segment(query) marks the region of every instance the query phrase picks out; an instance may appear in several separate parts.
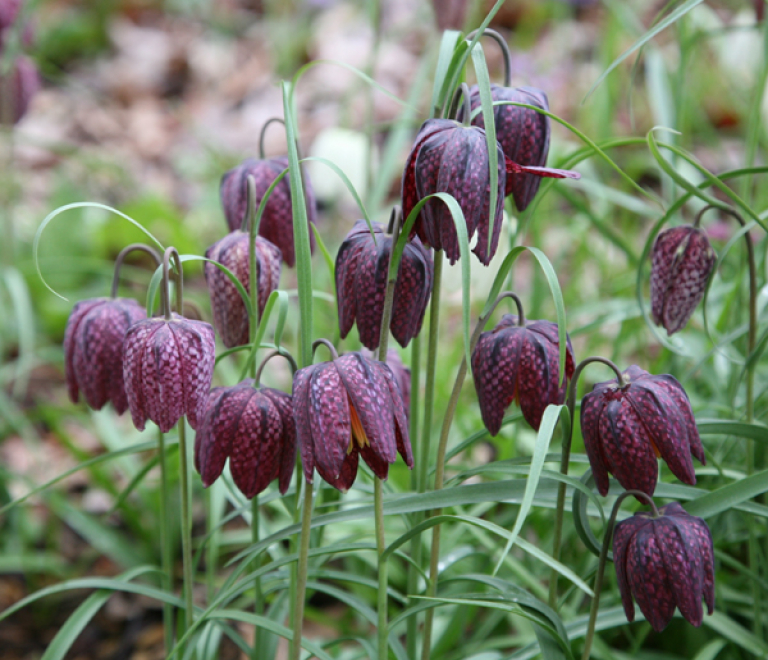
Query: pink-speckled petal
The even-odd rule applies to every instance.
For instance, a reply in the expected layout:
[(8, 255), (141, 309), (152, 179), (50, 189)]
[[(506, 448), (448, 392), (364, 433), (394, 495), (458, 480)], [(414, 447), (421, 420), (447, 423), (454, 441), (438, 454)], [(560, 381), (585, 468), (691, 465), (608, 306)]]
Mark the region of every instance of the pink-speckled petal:
[(633, 409), (625, 395), (618, 399), (609, 400), (605, 406), (599, 421), (598, 431), (605, 461), (608, 469), (625, 489), (636, 489), (652, 496), (658, 479), (658, 464), (645, 427)]
[(389, 250), (387, 245), (391, 246), (391, 240), (381, 235), (377, 237), (378, 246), (374, 246), (373, 241), (367, 242), (360, 252), (355, 274), (354, 287), (354, 298), (356, 302), (356, 311), (357, 325), (361, 343), (370, 350), (375, 350), (379, 344), (389, 258)]
[(593, 392), (585, 395), (582, 399), (580, 417), (581, 429), (586, 451), (598, 491), (603, 496), (607, 495), (609, 488), (609, 476), (605, 458), (603, 454), (602, 444), (600, 436), (600, 421), (609, 399), (600, 392)]
[(239, 418), (230, 456), (230, 467), (234, 482), (245, 496), (250, 499), (265, 490), (278, 471), (283, 431), (283, 426), (279, 412), (270, 399), (255, 389)]
[(345, 456), (337, 475), (335, 472), (329, 472), (317, 464), (318, 473), (325, 481), (342, 492), (347, 492), (354, 482), (358, 471), (359, 451), (356, 447), (350, 454)]
[[(235, 286), (229, 279), (216, 265), (206, 262), (204, 266), (204, 272), (209, 292), (215, 327), (219, 334), (225, 347), (230, 348), (248, 343), (249, 339), (249, 320), (244, 301)], [(248, 235), (238, 230), (231, 233), (210, 247), (206, 252), (206, 257), (219, 263), (231, 271), (248, 292), (250, 292), (250, 268), (248, 254)]]
[(207, 323), (180, 318), (170, 323), (171, 329), (175, 336), (181, 362), (183, 390), (183, 406), (191, 427), (195, 430), (204, 413), (206, 401), (211, 385), (215, 360), (215, 338), (213, 328)]
[(650, 523), (650, 519), (643, 515), (635, 515), (616, 524), (613, 536), (613, 544), (614, 562), (616, 570), (618, 586), (626, 616), (629, 622), (633, 622), (635, 613), (630, 584), (627, 572), (628, 549), (632, 538), (639, 529)]
[(333, 362), (326, 362), (316, 367), (311, 379), (309, 397), (310, 406), (309, 411), (315, 463), (319, 473), (331, 475), (334, 480), (339, 479), (346, 458), (352, 435), (348, 395), (336, 366)]
[(401, 346), (406, 347), (412, 338), (418, 335), (421, 329), (431, 294), (434, 275), (434, 264), (431, 254), (415, 235), (405, 246), (395, 287), (391, 321), (390, 326), (392, 334)]
[(302, 465), (307, 483), (313, 483), (313, 474), (315, 466), (314, 451), (310, 418), (310, 388), (312, 376), (319, 365), (313, 365), (296, 371), (293, 380), (292, 394), (293, 414), (296, 432), (296, 439), (301, 455)]
[(148, 344), (152, 344), (153, 336), (166, 324), (163, 320), (154, 318), (140, 321), (130, 327), (126, 333), (123, 346), (123, 372), (127, 398), (133, 422), (138, 430), (143, 431), (147, 420), (150, 418), (145, 387), (148, 376), (145, 372), (144, 357)]
[(149, 419), (156, 423), (164, 434), (172, 429), (185, 412), (184, 397), (183, 348), (178, 345), (170, 327), (173, 322), (161, 321), (158, 329), (146, 342), (142, 357), (143, 392), (146, 412)]
[(393, 400), (387, 382), (383, 376), (379, 366), (359, 353), (349, 353), (334, 361), (347, 392), (351, 403), (355, 409), (372, 450), (383, 462), (392, 463), (396, 460), (397, 448), (394, 424)]
[(84, 300), (76, 303), (71, 312), (66, 325), (65, 334), (63, 343), (65, 363), (65, 378), (70, 399), (73, 403), (77, 403), (79, 399), (79, 391), (74, 363), (76, 351), (76, 339), (80, 324), (89, 311), (101, 305), (109, 299), (104, 298)]
[(675, 598), (669, 585), (669, 577), (664, 564), (663, 549), (658, 543), (653, 524), (639, 528), (630, 541), (627, 554), (627, 573), (632, 592), (640, 609), (655, 631), (659, 632), (665, 628), (671, 620), (676, 606)]
[(263, 395), (269, 398), (275, 406), (281, 418), (283, 433), (281, 443), (281, 450), (277, 470), (280, 492), (285, 494), (290, 486), (291, 481), (296, 463), (297, 442), (296, 435), (296, 427), (293, 412), (293, 400), (292, 396), (278, 390), (270, 388), (262, 388)]
[(266, 239), (259, 236), (256, 240), (255, 246), (257, 270), (258, 308), (259, 319), (261, 317), (272, 292), (278, 289), (281, 273), (282, 264), (281, 250)]
[(219, 441), (214, 432), (214, 425), (218, 417), (222, 399), (232, 388), (216, 387), (210, 391), (206, 404), (206, 410), (202, 423), (196, 431), (195, 440), (195, 468), (201, 476), (202, 483), (207, 489), (221, 474), (231, 449), (231, 436), (225, 441)]
[[(388, 363), (384, 363), (375, 361), (374, 365), (380, 372), (386, 383), (392, 398), (392, 408), (394, 413), (397, 450), (409, 468), (413, 468), (413, 455), (409, 435), (409, 431), (407, 410), (405, 404), (397, 379)], [(400, 367), (404, 369), (400, 361)], [(389, 360), (389, 350), (388, 352), (388, 362)]]
[(493, 436), (498, 435), (505, 411), (517, 394), (518, 372), (520, 361), (520, 354), (525, 334), (524, 328), (499, 324), (494, 330), (482, 333), (472, 355), (472, 370), (483, 422), (490, 434)]

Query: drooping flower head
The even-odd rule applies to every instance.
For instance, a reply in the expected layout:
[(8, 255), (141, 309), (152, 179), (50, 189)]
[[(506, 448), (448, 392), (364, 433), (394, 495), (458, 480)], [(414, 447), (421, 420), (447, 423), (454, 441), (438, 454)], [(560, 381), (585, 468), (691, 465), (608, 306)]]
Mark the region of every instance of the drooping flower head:
[(203, 420), (195, 437), (195, 467), (201, 475), (204, 486), (208, 487), (220, 476), (228, 457), (233, 479), (238, 488), (249, 499), (266, 489), (271, 481), (278, 477), (280, 492), (285, 494), (290, 484), (296, 457), (296, 435), (291, 396), (279, 390), (266, 387), (254, 387), (254, 379), (248, 379), (233, 387), (217, 387), (210, 391)]
[[(215, 326), (220, 335), (225, 346), (229, 348), (249, 343), (249, 320), (245, 304), (234, 284), (230, 281), (226, 274), (213, 264), (206, 262), (204, 266), (204, 272), (209, 291)], [(206, 257), (219, 263), (231, 270), (250, 295), (249, 234), (236, 230), (229, 234), (209, 248), (206, 252)], [(262, 314), (271, 292), (278, 288), (281, 271), (281, 261), (280, 250), (269, 241), (257, 236), (255, 246), (257, 273), (258, 303), (258, 315)]]
[(613, 541), (614, 562), (623, 605), (628, 621), (633, 622), (635, 613), (633, 597), (654, 630), (660, 632), (669, 624), (677, 606), (685, 619), (695, 626), (700, 626), (703, 618), (702, 597), (706, 602), (709, 615), (714, 612), (714, 550), (710, 531), (703, 519), (689, 515), (677, 501), (660, 508), (661, 516), (655, 518), (646, 513), (639, 513), (616, 524)]
[(563, 404), (568, 381), (574, 373), (574, 362), (573, 349), (567, 337), (566, 353), (565, 378), (559, 373), (559, 344), (557, 324), (544, 320), (526, 321), (520, 326), (518, 316), (506, 314), (493, 330), (482, 333), (472, 354), (472, 371), (483, 421), (491, 436), (497, 435), (500, 429), (505, 410), (513, 400), (518, 401), (524, 418), (532, 428), (538, 431), (544, 411), (549, 404)]
[(161, 317), (146, 319), (131, 326), (125, 335), (123, 371), (128, 402), (134, 424), (139, 430), (143, 430), (148, 419), (156, 423), (162, 432), (168, 432), (185, 413), (193, 429), (197, 429), (203, 417), (212, 379), (215, 357), (215, 343), (213, 327), (207, 323), (191, 320), (174, 313), (169, 321)]
[(146, 317), (145, 309), (134, 300), (122, 298), (99, 298), (81, 301), (75, 305), (67, 322), (64, 339), (65, 373), (69, 396), (73, 403), (78, 402), (80, 391), (90, 407), (99, 411), (107, 402), (111, 401), (117, 413), (122, 414), (129, 407), (123, 380), (123, 343), (126, 332), (130, 326)]
[[(247, 211), (248, 187), (247, 181), (249, 176), (253, 176), (256, 188), (255, 206), (258, 206), (267, 190), (274, 181), (288, 166), (287, 156), (267, 159), (247, 159), (237, 167), (225, 173), (222, 178), (220, 188), (221, 200), (228, 225), (231, 231), (240, 229)], [(270, 241), (281, 250), (282, 258), (289, 267), (293, 267), (295, 263), (295, 255), (293, 229), (293, 214), (289, 174), (286, 174), (271, 193), (259, 225), (259, 235)], [(308, 175), (304, 172), (303, 179), (308, 221), (313, 225), (316, 221), (316, 202)], [(309, 234), (311, 250), (314, 250), (314, 235), (310, 227)]]
[[(477, 126), (463, 126), (455, 121), (444, 119), (429, 119), (422, 126), (417, 135), (404, 171), (402, 183), (402, 203), (403, 215), (406, 219), (414, 207), (422, 198), (437, 192), (447, 192), (456, 199), (464, 215), (469, 239), (478, 231), (478, 240), (473, 251), (484, 265), (488, 265), (497, 249), (501, 227), (506, 174), (504, 155), (497, 142), (498, 179), (497, 202), (494, 217), (493, 235), (489, 237), (490, 185), (490, 170), (485, 131)], [(425, 244), (437, 250), (443, 249), (451, 264), (459, 259), (459, 244), (451, 212), (441, 200), (430, 199), (421, 210), (414, 226), (414, 231)]]
[(294, 415), (305, 476), (308, 482), (312, 482), (315, 467), (325, 481), (342, 491), (348, 490), (356, 478), (360, 455), (377, 477), (386, 480), (390, 463), (394, 463), (398, 451), (409, 467), (414, 466), (404, 406), (398, 386), (389, 367), (384, 363), (366, 358), (361, 353), (355, 352), (301, 369), (295, 374), (293, 386)]
[(688, 397), (679, 382), (671, 375), (653, 375), (634, 365), (622, 373), (621, 387), (616, 379), (596, 384), (591, 392), (583, 397), (581, 409), (581, 426), (586, 450), (600, 495), (607, 495), (609, 487), (608, 473), (612, 473), (625, 489), (635, 489), (653, 496), (658, 477), (657, 455), (665, 461), (674, 475), (687, 484), (696, 484), (691, 454), (705, 465), (705, 456)]
[[(518, 172), (513, 166), (507, 168), (505, 195), (511, 195), (519, 212), (525, 210), (537, 193), (543, 175), (557, 177), (566, 175), (560, 170), (549, 170), (545, 167), (550, 143), (550, 117), (531, 109), (512, 105), (496, 105), (493, 111), (497, 139), (507, 160), (526, 169)], [(491, 84), (491, 95), (493, 102), (506, 101), (526, 104), (548, 110), (548, 99), (543, 91), (530, 87), (512, 88)], [(470, 90), (471, 107), (473, 112), (481, 106), (479, 87), (475, 85)], [(485, 128), (483, 113), (479, 111), (472, 120), (473, 125)], [(542, 168), (539, 172), (526, 168)]]
[[(380, 333), (390, 256), (392, 247), (392, 237), (385, 235), (383, 227), (377, 223), (373, 223), (375, 240), (364, 220), (358, 220), (341, 245), (336, 260), (336, 286), (341, 339), (347, 337), (356, 319), (361, 342), (370, 350), (375, 350), (379, 345)], [(418, 238), (414, 236), (406, 245), (402, 255), (394, 295), (390, 328), (393, 335), (400, 345), (404, 347), (420, 332), (431, 293), (434, 274), (434, 267), (431, 255)]]
[(716, 260), (716, 256), (703, 229), (690, 225), (684, 225), (662, 231), (655, 240), (651, 255), (651, 309), (654, 322), (665, 328), (669, 336), (682, 329), (687, 323), (705, 293), (706, 285)]

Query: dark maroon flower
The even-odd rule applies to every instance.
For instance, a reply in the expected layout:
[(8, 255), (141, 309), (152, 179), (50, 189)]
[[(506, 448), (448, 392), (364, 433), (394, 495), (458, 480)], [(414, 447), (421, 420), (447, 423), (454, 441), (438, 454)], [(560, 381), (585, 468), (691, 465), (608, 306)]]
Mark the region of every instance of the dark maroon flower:
[[(10, 90), (12, 98), (8, 108), (11, 112), (10, 119), (17, 124), (26, 113), (32, 98), (40, 88), (40, 78), (36, 67), (30, 59), (24, 56), (18, 56), (11, 66), (10, 73), (11, 79)], [(4, 110), (0, 108), (0, 124), (5, 123)], [(4, 87), (6, 83), (4, 78), (0, 75), (0, 83)]]
[(635, 489), (653, 496), (658, 476), (657, 455), (665, 461), (674, 475), (687, 484), (696, 484), (691, 454), (705, 465), (705, 456), (688, 397), (679, 382), (670, 375), (655, 376), (634, 365), (622, 373), (624, 384), (620, 388), (616, 379), (596, 384), (591, 392), (583, 397), (581, 409), (581, 426), (586, 450), (600, 495), (607, 495), (609, 487), (608, 473), (612, 473), (625, 489)]
[(661, 516), (655, 518), (646, 513), (639, 513), (616, 524), (613, 541), (614, 561), (623, 605), (628, 621), (634, 621), (633, 595), (645, 617), (655, 631), (660, 632), (668, 625), (677, 606), (685, 619), (695, 626), (700, 626), (703, 618), (702, 597), (706, 602), (709, 615), (714, 612), (714, 553), (711, 533), (703, 519), (689, 515), (677, 501), (660, 508)]
[(139, 430), (143, 430), (148, 419), (157, 424), (162, 432), (168, 432), (185, 413), (193, 429), (197, 429), (203, 417), (212, 379), (215, 357), (214, 329), (207, 323), (190, 320), (175, 314), (171, 320), (158, 317), (140, 321), (129, 328), (125, 336), (123, 371), (128, 402), (134, 424)]
[[(231, 231), (240, 229), (247, 210), (247, 179), (249, 175), (254, 176), (256, 187), (255, 204), (257, 208), (266, 191), (283, 170), (288, 168), (288, 157), (278, 157), (264, 160), (247, 159), (237, 167), (225, 173), (221, 179), (220, 193), (226, 219)], [(290, 177), (287, 173), (276, 186), (267, 202), (259, 227), (259, 234), (280, 248), (283, 260), (290, 267), (294, 267), (295, 261)], [(317, 214), (315, 197), (308, 175), (304, 172), (303, 179), (308, 220), (311, 225), (315, 223)], [(309, 235), (311, 251), (314, 251), (314, 235), (310, 227)]]
[(414, 466), (404, 406), (398, 386), (389, 367), (384, 363), (369, 359), (356, 351), (338, 358), (301, 369), (295, 374), (293, 386), (294, 415), (305, 476), (308, 482), (312, 482), (315, 467), (323, 479), (338, 489), (346, 492), (356, 479), (359, 454), (379, 478), (387, 479), (389, 464), (394, 463), (398, 451), (409, 467)]
[(233, 387), (218, 387), (211, 390), (207, 401), (205, 415), (195, 437), (195, 467), (201, 475), (204, 486), (208, 487), (220, 476), (228, 457), (233, 479), (238, 488), (249, 499), (266, 489), (272, 480), (279, 477), (279, 487), (282, 494), (289, 488), (296, 457), (296, 435), (291, 396), (281, 391), (266, 387), (254, 388), (254, 379), (248, 379)]
[(13, 25), (19, 13), (21, 5), (21, 0), (0, 0), (0, 31), (7, 29)]
[[(505, 195), (512, 195), (516, 207), (521, 212), (526, 209), (537, 193), (542, 177), (559, 178), (580, 178), (579, 173), (545, 167), (549, 148), (550, 136), (550, 121), (548, 116), (531, 109), (512, 105), (494, 105), (494, 121), (497, 139), (504, 153), (506, 161), (506, 180)], [(491, 94), (493, 102), (502, 101), (521, 103), (549, 110), (547, 95), (543, 91), (530, 87), (513, 88), (491, 85)], [(479, 88), (474, 85), (469, 92), (472, 112), (481, 107)], [(473, 125), (485, 128), (483, 115), (479, 111), (472, 120)], [(459, 120), (464, 113), (460, 107)]]
[[(204, 272), (209, 291), (215, 326), (220, 335), (225, 346), (229, 348), (249, 343), (249, 319), (245, 304), (237, 289), (225, 273), (213, 264), (206, 262), (204, 266)], [(231, 270), (250, 295), (249, 234), (236, 230), (229, 234), (209, 248), (206, 252), (207, 258), (218, 262)], [(278, 288), (281, 271), (281, 259), (280, 250), (265, 238), (256, 237), (255, 248), (257, 269), (258, 313), (260, 317), (271, 293)]]
[(692, 225), (685, 225), (668, 229), (660, 233), (655, 240), (651, 255), (651, 298), (652, 316), (655, 323), (664, 327), (670, 336), (685, 326), (704, 295), (707, 282), (716, 261), (716, 256), (704, 231)]
[[(494, 222), (493, 235), (489, 237), (490, 173), (485, 131), (475, 126), (466, 127), (452, 120), (440, 119), (429, 119), (422, 125), (410, 154), (403, 174), (402, 187), (403, 217), (407, 218), (414, 206), (423, 198), (436, 192), (446, 192), (456, 199), (464, 214), (469, 240), (478, 230), (478, 241), (473, 251), (484, 265), (488, 265), (496, 251), (501, 227), (506, 174), (504, 155), (497, 142), (498, 194)], [(441, 200), (431, 199), (423, 207), (414, 225), (414, 231), (425, 244), (437, 250), (443, 249), (452, 264), (459, 259), (459, 244), (452, 216), (448, 208)]]
[[(392, 238), (385, 235), (383, 227), (377, 223), (373, 223), (375, 241), (365, 221), (359, 220), (341, 245), (336, 260), (336, 285), (340, 331), (342, 340), (348, 335), (356, 319), (361, 342), (370, 350), (378, 348), (392, 242)], [(404, 347), (420, 332), (431, 293), (434, 273), (434, 266), (430, 252), (422, 245), (418, 237), (413, 237), (406, 245), (402, 255), (394, 296), (390, 328), (393, 335), (400, 345)]]
[(559, 375), (559, 344), (557, 324), (547, 321), (528, 321), (520, 327), (517, 315), (506, 314), (492, 331), (482, 332), (472, 355), (472, 371), (483, 421), (490, 434), (494, 437), (499, 432), (505, 410), (513, 400), (518, 401), (524, 418), (532, 428), (538, 431), (544, 411), (549, 404), (563, 404), (568, 380), (573, 376), (574, 366), (573, 350), (568, 337), (566, 352), (566, 380)]
[[(403, 400), (404, 407), (406, 414), (406, 418), (409, 418), (410, 406), (411, 382), (411, 372), (409, 368), (405, 366), (397, 350), (390, 347), (387, 351), (386, 362), (393, 374)], [(376, 359), (374, 353), (364, 348), (361, 352), (366, 358)]]
[(98, 298), (81, 301), (75, 305), (67, 322), (64, 339), (65, 373), (69, 396), (73, 403), (77, 403), (81, 391), (88, 405), (95, 410), (99, 410), (110, 400), (119, 415), (129, 408), (122, 376), (123, 368), (123, 343), (126, 331), (135, 323), (146, 318), (145, 309), (134, 300), (121, 298)]

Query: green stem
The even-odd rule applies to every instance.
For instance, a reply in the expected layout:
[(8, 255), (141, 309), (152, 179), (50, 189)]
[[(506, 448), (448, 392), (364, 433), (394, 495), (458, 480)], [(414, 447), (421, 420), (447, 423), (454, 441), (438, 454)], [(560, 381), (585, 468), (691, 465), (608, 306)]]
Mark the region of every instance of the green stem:
[(296, 597), (293, 622), (293, 637), (291, 645), (290, 660), (300, 660), (301, 650), (301, 642), (306, 589), (308, 570), (308, 557), (310, 542), (313, 490), (313, 485), (307, 481), (302, 512), (301, 530), (299, 540), (299, 552), (296, 585)]
[[(619, 385), (624, 381), (620, 370), (613, 362), (605, 358), (595, 356), (587, 358), (577, 365), (569, 386), (567, 402), (570, 419), (570, 427), (563, 437), (561, 456), (560, 472), (566, 477), (568, 472), (573, 431), (575, 421), (574, 417), (575, 413), (578, 380), (584, 368), (590, 364), (597, 362), (609, 366), (616, 374)], [(560, 558), (566, 489), (566, 484), (562, 481), (558, 487), (555, 515), (555, 524), (552, 557), (558, 562)], [(548, 604), (552, 609), (557, 610), (557, 599), (558, 573), (554, 568), (550, 575)]]
[(193, 600), (194, 578), (193, 574), (192, 541), (192, 524), (190, 510), (189, 463), (187, 459), (186, 426), (186, 416), (182, 416), (178, 424), (179, 448), (181, 503), (182, 550), (185, 608), (185, 622), (182, 630), (182, 634), (192, 625), (194, 617)]
[(384, 526), (383, 501), (383, 481), (375, 476), (374, 481), (374, 497), (375, 519), (376, 538), (378, 561), (378, 597), (377, 601), (378, 613), (378, 660), (388, 660), (388, 597), (387, 593), (388, 583), (388, 566), (386, 558), (382, 558), (383, 554), (386, 549), (386, 544)]
[(614, 505), (607, 525), (599, 559), (597, 571), (595, 578), (594, 591), (587, 631), (585, 638), (585, 644), (581, 660), (589, 660), (591, 648), (593, 642), (605, 567), (607, 561), (608, 549), (611, 543), (616, 518), (621, 504), (625, 498), (631, 495), (645, 499), (652, 508), (654, 516), (658, 517), (659, 513), (655, 506), (651, 497), (641, 491), (629, 490), (619, 495)]
[[(258, 494), (251, 499), (251, 533), (251, 538), (254, 545), (259, 542), (259, 511)], [(254, 614), (259, 615), (263, 615), (264, 605), (261, 584), (261, 576), (256, 576), (254, 583)], [(259, 660), (260, 656), (259, 640), (260, 634), (259, 626), (254, 626), (254, 635), (252, 651), (252, 660)], [(258, 570), (260, 563), (260, 556), (254, 562), (253, 569)]]
[[(411, 350), (411, 401), (409, 425), (410, 437), (414, 439), (418, 437), (420, 377), (420, 361), (421, 349), (420, 335), (412, 339)], [(411, 597), (418, 589), (419, 574), (415, 567), (421, 565), (422, 557), (422, 548), (421, 535), (415, 535), (410, 543), (410, 553), (413, 563), (408, 563), (407, 582), (408, 608), (412, 607), (417, 602)], [(417, 614), (412, 614), (408, 617), (406, 627), (406, 649), (408, 658), (416, 658), (417, 648), (418, 622), (419, 618)], [(411, 474), (411, 490), (415, 492), (418, 490), (418, 471), (414, 470)], [(423, 521), (424, 517), (422, 512), (415, 512), (412, 518), (414, 527)]]
[[(463, 358), (456, 377), (442, 425), (437, 454), (434, 490), (441, 490), (444, 485), (445, 461), (449, 433), (453, 420), (461, 391), (468, 369), (466, 358)], [(434, 598), (437, 591), (441, 525), (435, 525), (432, 529), (432, 541), (430, 553), (430, 562), (429, 581), (427, 587), (427, 596)], [(505, 292), (500, 295), (490, 308), (487, 314), (480, 318), (470, 339), (470, 354), (474, 349), (487, 321), (501, 300), (507, 297), (513, 297), (517, 303), (520, 318), (524, 319), (522, 305), (518, 297), (514, 293)], [(428, 609), (425, 614), (425, 622), (422, 646), (422, 660), (429, 660), (431, 645), (431, 637), (434, 615), (434, 609)], [(442, 509), (437, 509), (430, 515), (437, 516), (441, 515)]]
[(424, 399), (424, 418), (419, 456), (418, 475), (418, 492), (422, 493), (426, 491), (426, 486), (431, 446), (432, 420), (433, 414), (435, 377), (437, 354), (440, 296), (443, 259), (443, 250), (437, 250), (434, 256), (434, 279), (430, 311), (430, 317), (426, 372), (426, 379)]
[[(168, 505), (170, 494), (167, 471), (167, 461), (164, 435), (158, 428), (158, 448), (161, 482), (161, 488), (159, 518), (159, 536), (161, 547), (161, 564), (163, 576), (163, 589), (169, 593), (173, 593), (173, 554), (172, 539), (169, 533)], [(166, 655), (168, 657), (174, 645), (174, 628), (173, 621), (174, 615), (173, 606), (169, 603), (163, 603), (163, 610), (164, 636)]]

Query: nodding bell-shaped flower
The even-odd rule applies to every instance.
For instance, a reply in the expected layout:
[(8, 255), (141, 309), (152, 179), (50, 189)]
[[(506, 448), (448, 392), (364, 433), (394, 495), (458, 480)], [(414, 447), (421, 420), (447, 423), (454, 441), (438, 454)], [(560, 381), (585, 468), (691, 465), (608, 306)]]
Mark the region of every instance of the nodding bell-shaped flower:
[(123, 370), (126, 392), (133, 421), (137, 429), (143, 430), (148, 419), (157, 424), (162, 432), (168, 432), (185, 413), (193, 429), (197, 429), (203, 417), (212, 379), (215, 357), (215, 343), (213, 327), (207, 323), (191, 320), (173, 313), (171, 320), (157, 317), (140, 321), (129, 328), (125, 337)]
[(634, 365), (622, 373), (622, 385), (616, 379), (596, 384), (591, 392), (583, 397), (581, 409), (581, 426), (586, 450), (599, 493), (605, 497), (609, 489), (608, 473), (612, 473), (624, 488), (638, 490), (653, 496), (658, 477), (657, 455), (665, 461), (674, 475), (687, 484), (696, 484), (691, 454), (705, 465), (705, 456), (688, 397), (679, 382), (671, 375), (654, 376)]
[[(501, 147), (497, 144), (498, 179), (497, 204), (494, 216), (493, 236), (489, 236), (490, 186), (490, 173), (485, 131), (475, 126), (464, 126), (450, 119), (429, 119), (421, 127), (407, 161), (402, 180), (402, 201), (403, 217), (407, 218), (414, 206), (423, 198), (436, 192), (446, 192), (456, 199), (464, 215), (469, 239), (478, 231), (478, 240), (473, 251), (484, 265), (488, 264), (497, 250), (503, 215), (503, 200), (506, 181), (505, 159)], [(459, 244), (451, 212), (441, 200), (431, 199), (423, 207), (414, 225), (414, 231), (425, 244), (437, 250), (444, 250), (450, 262), (455, 263), (459, 257)]]
[[(245, 304), (238, 291), (227, 275), (212, 263), (206, 262), (204, 266), (204, 272), (209, 291), (215, 326), (225, 346), (229, 348), (249, 343), (249, 319)], [(250, 295), (249, 235), (243, 231), (235, 230), (206, 250), (206, 258), (219, 262), (233, 273)], [(262, 314), (271, 293), (278, 288), (281, 271), (281, 254), (279, 249), (266, 239), (257, 236), (255, 243), (255, 250), (257, 270), (258, 314)]]
[(395, 462), (397, 453), (402, 456), (409, 468), (413, 467), (413, 458), (408, 432), (408, 426), (401, 393), (389, 367), (384, 363), (364, 357), (361, 353), (353, 352), (338, 358), (301, 369), (295, 374), (293, 386), (294, 415), (305, 476), (308, 482), (312, 482), (315, 467), (323, 479), (342, 492), (348, 490), (356, 479), (360, 454), (378, 478), (387, 479), (390, 464)]
[(628, 621), (633, 622), (635, 613), (633, 597), (653, 629), (658, 632), (662, 631), (672, 619), (676, 606), (687, 621), (697, 627), (701, 625), (703, 617), (702, 597), (705, 601), (710, 615), (714, 612), (714, 554), (712, 537), (707, 524), (700, 518), (689, 515), (678, 502), (671, 502), (659, 510), (662, 515), (654, 517), (647, 513), (641, 512), (618, 523), (615, 528), (613, 543), (614, 561), (623, 605)]
[[(8, 106), (10, 111), (10, 118), (13, 123), (18, 123), (27, 112), (30, 102), (41, 86), (39, 74), (34, 62), (25, 56), (18, 56), (13, 63), (7, 75), (11, 78), (8, 81), (0, 74), (0, 83), (10, 91), (11, 98)], [(0, 116), (0, 125), (6, 122), (4, 111)]]
[(134, 300), (122, 298), (98, 298), (81, 301), (75, 305), (67, 322), (64, 339), (65, 375), (69, 396), (73, 403), (78, 402), (80, 391), (90, 407), (98, 411), (110, 400), (117, 413), (122, 414), (129, 406), (122, 377), (123, 369), (123, 344), (126, 332), (130, 326), (146, 317), (145, 309)]
[(684, 225), (662, 231), (655, 240), (651, 255), (651, 309), (654, 322), (664, 327), (670, 336), (685, 326), (704, 295), (707, 282), (716, 262), (716, 256), (703, 229), (690, 225)]
[[(341, 339), (347, 337), (356, 319), (361, 342), (368, 350), (375, 350), (380, 342), (380, 333), (390, 257), (392, 246), (392, 236), (385, 236), (383, 226), (373, 222), (373, 236), (365, 221), (359, 219), (342, 244), (336, 258), (336, 286)], [(420, 332), (431, 293), (434, 275), (434, 267), (431, 255), (418, 238), (414, 237), (406, 245), (402, 255), (394, 295), (390, 330), (400, 345), (404, 347)]]
[[(411, 370), (403, 362), (397, 350), (393, 348), (387, 349), (386, 363), (392, 372), (402, 397), (407, 420), (409, 418), (410, 408), (411, 378)], [(367, 358), (374, 360), (376, 359), (375, 352), (364, 349), (360, 352)]]
[(518, 316), (506, 313), (493, 330), (482, 333), (472, 354), (472, 370), (483, 422), (492, 437), (499, 433), (505, 410), (513, 400), (518, 402), (524, 418), (533, 429), (538, 431), (544, 411), (549, 404), (563, 404), (568, 381), (574, 373), (574, 361), (573, 350), (568, 337), (566, 349), (566, 379), (559, 374), (559, 344), (557, 324), (547, 321), (525, 321), (520, 325)]
[[(550, 117), (531, 109), (512, 105), (496, 105), (493, 110), (496, 136), (506, 158), (506, 180), (505, 195), (512, 195), (516, 208), (521, 212), (526, 209), (537, 193), (542, 177), (559, 178), (579, 178), (578, 173), (545, 167), (549, 148), (550, 136)], [(548, 110), (548, 99), (543, 91), (530, 87), (512, 88), (491, 84), (491, 94), (493, 102), (504, 101), (522, 103)], [(475, 85), (470, 90), (470, 99), (472, 112), (481, 107), (479, 87)], [(484, 129), (485, 125), (482, 113), (478, 112), (472, 120), (472, 124)], [(458, 118), (463, 117), (461, 107)]]
[(296, 434), (291, 396), (281, 391), (266, 387), (254, 388), (254, 379), (248, 379), (235, 386), (213, 388), (207, 400), (206, 411), (195, 438), (195, 467), (201, 475), (204, 486), (208, 487), (220, 476), (228, 457), (233, 479), (237, 487), (249, 499), (265, 490), (272, 480), (279, 478), (280, 492), (284, 494), (289, 488), (296, 457)]
[[(257, 208), (270, 185), (288, 166), (288, 157), (277, 157), (263, 160), (248, 159), (223, 175), (220, 187), (221, 200), (228, 225), (231, 231), (240, 229), (247, 211), (248, 187), (247, 180), (249, 175), (254, 177), (256, 190), (255, 204)], [(290, 268), (295, 265), (295, 255), (293, 231), (293, 212), (291, 198), (290, 175), (286, 174), (271, 193), (259, 225), (259, 235), (270, 241), (281, 250), (283, 260)], [(317, 205), (308, 175), (304, 171), (303, 179), (308, 221), (311, 225), (316, 222)], [(314, 251), (314, 235), (310, 227), (309, 234), (311, 251)]]

